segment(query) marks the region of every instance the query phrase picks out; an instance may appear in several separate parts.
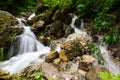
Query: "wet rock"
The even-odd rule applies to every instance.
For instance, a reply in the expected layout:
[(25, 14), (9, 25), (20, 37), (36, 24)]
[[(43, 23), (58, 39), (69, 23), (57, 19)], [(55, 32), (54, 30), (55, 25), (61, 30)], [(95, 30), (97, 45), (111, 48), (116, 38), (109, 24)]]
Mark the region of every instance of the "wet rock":
[(79, 36), (72, 40), (69, 40), (61, 44), (61, 50), (59, 56), (60, 54), (60, 58), (64, 61), (67, 61), (72, 60), (76, 57), (78, 56), (82, 56), (84, 54), (88, 53), (87, 50), (87, 48), (89, 40), (87, 37), (88, 36), (79, 35)]
[(56, 10), (56, 11), (53, 16), (52, 19), (53, 21), (60, 20), (61, 20), (61, 16), (60, 18), (61, 14), (61, 9), (60, 9)]
[(115, 57), (116, 57), (120, 58), (120, 49), (119, 49), (115, 51), (112, 56)]
[(64, 30), (65, 32), (64, 37), (68, 37), (70, 34), (74, 33), (74, 29), (70, 26), (65, 24), (64, 24), (63, 28), (64, 26)]
[(44, 21), (37, 21), (39, 22), (35, 22), (32, 26), (32, 27), (37, 29), (42, 27), (44, 23)]
[(39, 41), (46, 46), (49, 46), (51, 41), (51, 38), (49, 37), (39, 36)]
[(102, 80), (99, 75), (99, 72), (103, 72), (108, 71), (105, 67), (100, 67), (96, 66), (96, 67), (91, 68), (87, 74), (86, 72), (86, 80)]
[[(31, 25), (35, 23), (36, 22), (43, 21), (47, 20), (52, 13), (50, 10), (46, 10), (48, 11), (42, 13), (35, 16), (30, 20), (29, 19), (27, 23)], [(45, 21), (44, 24), (46, 23)]]
[(81, 21), (82, 20), (78, 17), (75, 22), (76, 23), (74, 23), (76, 27), (80, 29)]
[(14, 39), (16, 35), (20, 34), (22, 31), (22, 29), (18, 27), (18, 23), (15, 17), (9, 13), (5, 11), (0, 11), (0, 48), (3, 48), (4, 52), (3, 50), (3, 53), (7, 53), (10, 46), (10, 45)]
[(6, 72), (0, 69), (0, 80), (10, 80), (11, 76)]
[(45, 60), (47, 62), (51, 62), (55, 59), (59, 57), (59, 55), (57, 51), (52, 51), (46, 55)]
[(64, 22), (65, 24), (69, 25), (71, 23), (72, 19), (72, 15), (68, 14), (67, 14), (65, 19)]
[(63, 23), (59, 20), (56, 21), (50, 25), (49, 35), (51, 35), (55, 37), (56, 38), (62, 38), (64, 36)]

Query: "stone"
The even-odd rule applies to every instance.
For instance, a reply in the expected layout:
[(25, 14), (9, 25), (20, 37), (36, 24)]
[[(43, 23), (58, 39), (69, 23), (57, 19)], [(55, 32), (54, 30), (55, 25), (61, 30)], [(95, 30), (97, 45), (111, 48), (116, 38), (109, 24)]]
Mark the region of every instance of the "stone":
[(59, 58), (55, 59), (54, 58), (53, 64), (58, 65), (61, 61), (61, 59)]
[(62, 38), (64, 36), (63, 23), (59, 20), (56, 21), (50, 25), (49, 35), (51, 35), (55, 37), (56, 38)]
[(78, 17), (75, 21), (75, 23), (74, 23), (76, 27), (80, 29), (81, 23), (81, 19)]
[(60, 50), (59, 57), (62, 61), (68, 61), (69, 60), (67, 56), (68, 55), (66, 55), (64, 50)]
[(83, 54), (87, 54), (88, 53), (86, 49), (88, 48), (86, 48), (88, 45), (89, 39), (87, 39), (87, 36), (84, 36), (80, 35), (76, 37), (74, 36), (72, 36), (76, 38), (75, 39), (66, 41), (67, 42), (63, 42), (61, 45), (61, 49), (60, 54), (59, 54), (61, 59), (64, 61), (72, 60), (76, 57), (78, 56), (82, 56)]
[(81, 57), (81, 61), (80, 62), (92, 63), (96, 60), (93, 56), (89, 55), (84, 55)]
[[(18, 27), (18, 23), (16, 18), (11, 14), (5, 11), (1, 11), (0, 9), (0, 48), (3, 48), (3, 52), (5, 56), (7, 55), (10, 45), (13, 41), (16, 35), (18, 35), (22, 33), (22, 29)], [(1, 50), (0, 52), (2, 52)]]
[(68, 37), (70, 34), (74, 33), (74, 29), (70, 26), (65, 24), (64, 24), (63, 28), (64, 26), (64, 30), (65, 32), (64, 37)]
[(47, 62), (51, 62), (55, 59), (59, 57), (59, 55), (57, 51), (52, 51), (46, 55), (45, 60)]
[(99, 75), (99, 72), (103, 72), (108, 71), (105, 67), (100, 67), (96, 66), (92, 68), (86, 73), (86, 80), (102, 80)]
[(51, 42), (51, 38), (49, 37), (44, 37), (44, 34), (43, 36), (39, 36), (39, 41), (46, 46), (49, 46)]
[(79, 66), (79, 68), (85, 71), (89, 71), (92, 67), (93, 66), (93, 62), (96, 60), (93, 56), (87, 55), (83, 55), (81, 58)]

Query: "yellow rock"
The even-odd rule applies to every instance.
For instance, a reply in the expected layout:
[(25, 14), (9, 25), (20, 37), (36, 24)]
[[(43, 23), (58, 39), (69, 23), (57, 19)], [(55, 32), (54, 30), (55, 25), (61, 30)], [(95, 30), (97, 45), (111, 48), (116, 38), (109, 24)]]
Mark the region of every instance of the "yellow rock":
[(64, 50), (61, 50), (59, 54), (59, 58), (64, 61), (68, 61), (69, 60), (67, 56), (66, 55)]

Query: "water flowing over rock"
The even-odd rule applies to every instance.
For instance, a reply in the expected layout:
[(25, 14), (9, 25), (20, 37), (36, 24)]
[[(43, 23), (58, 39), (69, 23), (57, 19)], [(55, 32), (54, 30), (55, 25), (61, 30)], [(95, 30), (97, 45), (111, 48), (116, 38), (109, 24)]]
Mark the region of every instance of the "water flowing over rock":
[[(18, 21), (21, 27), (23, 27), (24, 31), (22, 32), (24, 33), (19, 36), (17, 37), (19, 37), (19, 41), (20, 41), (19, 45), (16, 45), (20, 47), (16, 47), (18, 48), (17, 50), (19, 51), (16, 51), (16, 54), (17, 56), (11, 58), (10, 60), (2, 62), (1, 64), (0, 62), (0, 66), (3, 70), (7, 70), (7, 71), (11, 73), (9, 74), (13, 74), (17, 72), (18, 72), (28, 66), (34, 63), (39, 61), (43, 61), (44, 55), (45, 54), (49, 52), (50, 50), (50, 48), (48, 47), (43, 46), (42, 44), (38, 42), (33, 32), (31, 32), (30, 27), (24, 25), (24, 23), (22, 23), (21, 19), (18, 19)], [(11, 50), (11, 52), (14, 52), (15, 49), (17, 49), (13, 46)], [(8, 55), (10, 56), (8, 57), (10, 57), (14, 54), (12, 53)], [(15, 44), (16, 43), (12, 44), (15, 45)]]
[[(108, 50), (104, 47), (106, 46), (100, 46), (100, 48), (103, 58), (105, 62), (104, 67), (99, 67), (99, 65), (93, 65), (96, 60), (97, 62), (97, 58), (93, 55), (90, 55), (90, 53), (88, 49), (89, 45), (89, 43), (92, 43), (92, 37), (85, 32), (84, 29), (85, 24), (83, 19), (80, 19), (78, 22), (80, 21), (80, 25), (79, 23), (77, 28), (75, 25), (75, 22), (78, 17), (78, 16), (71, 14), (69, 15), (73, 16), (70, 26), (66, 24), (63, 20), (55, 18), (58, 16), (51, 16), (53, 20), (45, 25), (44, 24), (44, 29), (40, 30), (44, 32), (45, 32), (46, 35), (41, 35), (39, 36), (39, 40), (43, 43), (48, 45), (49, 42), (50, 44), (50, 49), (49, 47), (45, 47), (43, 44), (39, 43), (37, 39), (31, 30), (32, 29), (28, 26), (25, 26), (19, 19), (20, 26), (24, 29), (23, 34), (20, 35), (15, 38), (18, 39), (17, 43), (13, 43), (14, 45), (18, 43), (20, 43), (19, 47), (16, 47), (16, 56), (12, 57), (11, 59), (0, 63), (0, 68), (3, 68), (1, 69), (6, 70), (12, 74), (18, 75), (18, 77), (24, 77), (29, 80), (30, 79), (35, 79), (35, 74), (41, 72), (39, 71), (43, 71), (43, 72), (42, 76), (45, 78), (50, 79), (48, 78), (53, 78), (56, 80), (101, 80), (99, 76), (99, 72), (104, 71), (109, 71), (105, 68), (109, 68), (108, 69), (116, 74), (120, 73), (119, 72), (119, 70), (116, 66), (116, 64), (113, 64), (111, 59), (109, 55), (108, 54)], [(73, 29), (75, 33), (71, 34), (71, 33)], [(39, 28), (42, 25), (38, 25)], [(52, 39), (55, 38), (55, 39), (53, 42)], [(66, 31), (66, 29), (71, 31)], [(54, 15), (56, 14), (57, 15), (57, 10), (56, 13)], [(94, 54), (94, 53), (95, 52), (91, 53)], [(48, 53), (47, 55), (45, 54)], [(44, 60), (45, 57), (45, 62)], [(51, 40), (51, 44), (50, 42)]]

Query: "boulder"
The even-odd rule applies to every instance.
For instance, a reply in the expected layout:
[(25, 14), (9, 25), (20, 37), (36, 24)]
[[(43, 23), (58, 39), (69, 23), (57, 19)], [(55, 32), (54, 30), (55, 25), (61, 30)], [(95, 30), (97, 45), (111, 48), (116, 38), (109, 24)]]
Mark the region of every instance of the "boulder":
[(39, 36), (39, 41), (46, 46), (49, 46), (51, 42), (51, 38), (49, 37)]
[(50, 25), (49, 35), (51, 35), (55, 37), (56, 38), (62, 38), (64, 36), (63, 23), (59, 20), (56, 21)]
[(107, 68), (103, 67), (100, 67), (96, 66), (92, 68), (89, 70), (90, 71), (86, 73), (86, 80), (102, 80), (99, 75), (100, 72), (103, 72), (108, 71)]
[(85, 71), (89, 71), (93, 65), (93, 63), (96, 59), (92, 56), (88, 55), (83, 55), (81, 58), (79, 68)]
[[(29, 19), (27, 23), (31, 25), (35, 23), (35, 22), (44, 21), (46, 20), (46, 22), (48, 18), (49, 20), (49, 16), (53, 13), (49, 10), (48, 10), (44, 12), (35, 16), (30, 20)], [(44, 23), (45, 25), (45, 22)]]
[(80, 29), (81, 23), (81, 19), (78, 17), (75, 21), (75, 23), (74, 23), (76, 27)]
[(59, 55), (57, 51), (52, 51), (46, 55), (45, 60), (47, 62), (51, 62), (55, 59), (59, 57)]
[(74, 34), (73, 39), (74, 40), (70, 40), (72, 38), (72, 35), (71, 38), (70, 37), (69, 35), (69, 39), (70, 38), (69, 41), (67, 38), (68, 41), (65, 41), (65, 42), (61, 44), (61, 47), (60, 54), (59, 54), (61, 59), (64, 61), (67, 61), (72, 60), (76, 57), (78, 56), (82, 56), (83, 54), (87, 54), (88, 53), (87, 49), (89, 40), (87, 36), (79, 35), (76, 37), (75, 36)]
[[(17, 23), (18, 25), (18, 23), (15, 17), (9, 13), (5, 11), (0, 11), (0, 51), (1, 49), (1, 47), (3, 51), (1, 51), (0, 52), (6, 53), (3, 55), (7, 55), (5, 54), (7, 53), (11, 43), (12, 43), (12, 42), (16, 35), (20, 34), (22, 31), (22, 29), (18, 27)], [(0, 53), (0, 55), (1, 54), (3, 53)]]
[(70, 34), (74, 33), (74, 29), (70, 26), (65, 24), (64, 24), (63, 28), (64, 26), (64, 30), (65, 32), (64, 37), (68, 37)]
[(71, 15), (68, 13), (72, 11), (73, 10), (70, 11), (70, 6), (66, 6), (65, 8), (61, 9), (57, 9), (52, 18), (53, 21), (60, 20), (66, 24), (69, 25), (70, 24), (72, 19), (72, 15)]

